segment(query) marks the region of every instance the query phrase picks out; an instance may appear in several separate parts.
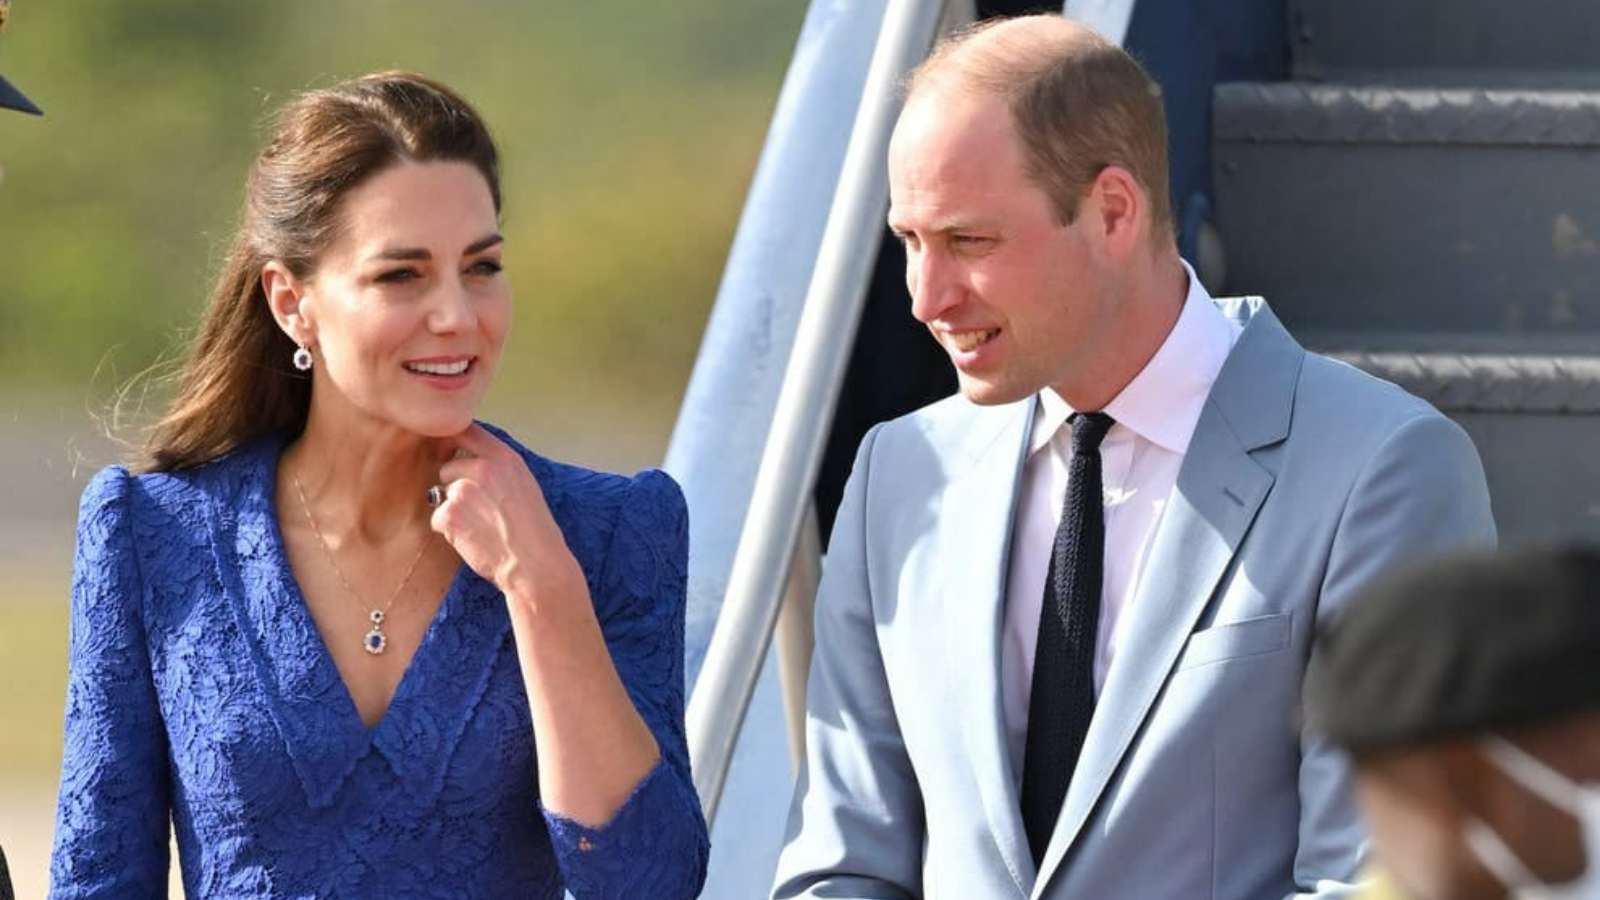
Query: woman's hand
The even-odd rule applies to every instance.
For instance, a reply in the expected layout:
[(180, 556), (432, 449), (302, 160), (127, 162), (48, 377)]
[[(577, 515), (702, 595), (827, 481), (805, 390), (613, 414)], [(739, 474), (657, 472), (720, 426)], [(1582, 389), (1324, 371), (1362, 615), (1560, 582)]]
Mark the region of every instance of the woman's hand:
[(441, 466), (444, 500), (433, 513), (431, 524), (478, 574), (494, 583), (505, 594), (530, 708), (540, 784), (540, 796), (546, 810), (594, 828), (609, 822), (661, 757), (658, 744), (628, 695), (614, 664), (590, 600), (583, 573), (552, 516), (539, 485), (518, 453), (476, 424), (452, 440), (461, 456)]
[(474, 571), (497, 586), (509, 598), (541, 605), (576, 593), (587, 601), (587, 589), (580, 566), (572, 555), (536, 481), (522, 457), (476, 423), (452, 440), (459, 455), (441, 467), (440, 478), (444, 486), (444, 501), (432, 512), (431, 527), (443, 536)]

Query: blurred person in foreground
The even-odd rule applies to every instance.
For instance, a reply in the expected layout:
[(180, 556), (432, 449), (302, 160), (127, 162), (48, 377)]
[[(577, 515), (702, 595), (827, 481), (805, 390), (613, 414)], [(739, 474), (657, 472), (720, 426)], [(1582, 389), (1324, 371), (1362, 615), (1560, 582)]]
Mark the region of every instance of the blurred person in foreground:
[[(37, 115), (42, 115), (42, 110), (38, 107), (2, 76), (0, 76), (0, 108), (4, 108)], [(0, 0), (0, 33), (4, 32), (10, 13), (10, 0)]]
[(1358, 791), (1382, 871), (1367, 897), (1424, 900), (1600, 900), (1600, 549), (1567, 547), (1451, 556), (1392, 575), (1363, 596), (1319, 638), (1308, 677), (1308, 713), (1313, 724), (1354, 756)]
[[(8, 109), (40, 115), (42, 111), (2, 76), (0, 76), (0, 108)], [(14, 893), (3, 848), (0, 846), (0, 900), (12, 900)], [(0, 0), (0, 33), (4, 32), (10, 9), (9, 0)]]
[(682, 719), (686, 512), (680, 489), (660, 471), (626, 478), (550, 462), (472, 417), (497, 368), (513, 309), (503, 264), (497, 152), (478, 114), (446, 87), (410, 73), (379, 73), (299, 96), (279, 114), (268, 145), (250, 171), (241, 223), (172, 400), (133, 470), (112, 466), (95, 477), (82, 498), (73, 591), (64, 757), (51, 877), (53, 898), (166, 896), (170, 816), (189, 898), (266, 897), (691, 898), (702, 884), (709, 842), (689, 771)]
[(1275, 900), (1348, 895), (1365, 842), (1343, 757), (1297, 724), (1312, 628), (1394, 561), (1495, 539), (1481, 463), (1466, 433), (1424, 402), (1346, 365), (1304, 351), (1259, 299), (1213, 300), (1178, 253), (1169, 203), (1165, 121), (1158, 87), (1124, 50), (1056, 14), (987, 23), (944, 42), (914, 75), (889, 148), (890, 226), (905, 245), (912, 310), (954, 362), (961, 394), (875, 428), (862, 442), (836, 522), (816, 606), (816, 647), (808, 688), (807, 751), (773, 894), (778, 898), (1051, 898), (1055, 900)]

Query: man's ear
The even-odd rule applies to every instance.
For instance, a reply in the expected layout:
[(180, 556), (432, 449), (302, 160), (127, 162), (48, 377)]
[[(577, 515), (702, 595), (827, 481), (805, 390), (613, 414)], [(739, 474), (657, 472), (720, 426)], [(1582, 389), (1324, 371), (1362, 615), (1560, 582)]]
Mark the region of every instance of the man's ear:
[(1148, 201), (1144, 190), (1132, 173), (1120, 166), (1110, 165), (1103, 168), (1092, 183), (1089, 193), (1094, 202), (1087, 204), (1086, 212), (1091, 211), (1096, 218), (1090, 224), (1110, 255), (1117, 257), (1125, 257), (1141, 244), (1149, 213)]
[(270, 260), (263, 268), (261, 274), (261, 285), (270, 310), (280, 329), (299, 345), (309, 347), (316, 344), (316, 329), (308, 308), (303, 304), (305, 283), (291, 272), (286, 264), (278, 260)]

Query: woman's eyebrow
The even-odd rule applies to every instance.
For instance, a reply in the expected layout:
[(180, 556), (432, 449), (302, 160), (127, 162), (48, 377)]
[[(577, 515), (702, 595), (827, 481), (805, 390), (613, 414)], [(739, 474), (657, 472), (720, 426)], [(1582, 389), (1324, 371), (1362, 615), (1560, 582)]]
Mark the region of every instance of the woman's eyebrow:
[(504, 241), (503, 235), (497, 232), (480, 239), (467, 247), (464, 252), (464, 255), (471, 255), (481, 252), (499, 244)]
[[(431, 259), (431, 252), (425, 248), (417, 247), (400, 247), (384, 249), (374, 254), (371, 258), (375, 259), (396, 260), (426, 260)], [(488, 249), (503, 242), (505, 238), (501, 234), (495, 233), (479, 239), (465, 248), (463, 255), (472, 255)]]

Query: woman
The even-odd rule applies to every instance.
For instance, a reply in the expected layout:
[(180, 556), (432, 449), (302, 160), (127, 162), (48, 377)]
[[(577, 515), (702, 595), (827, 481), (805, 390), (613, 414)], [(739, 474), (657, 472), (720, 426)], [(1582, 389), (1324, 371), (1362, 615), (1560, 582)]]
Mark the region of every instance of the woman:
[(502, 272), (497, 154), (476, 112), (448, 89), (412, 74), (382, 73), (304, 95), (285, 109), (249, 178), (243, 220), (170, 409), (156, 425), (138, 476), (116, 466), (96, 476), (82, 499), (74, 586), (65, 752), (52, 873), (53, 897), (165, 897), (170, 814), (188, 897), (559, 897), (692, 898), (702, 883), (709, 842), (690, 777), (682, 720), (686, 510), (676, 484), (658, 471), (628, 479), (553, 463), (472, 419), (498, 363), (512, 308)]

